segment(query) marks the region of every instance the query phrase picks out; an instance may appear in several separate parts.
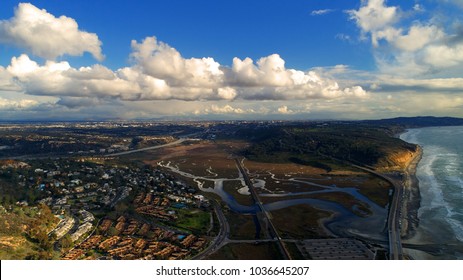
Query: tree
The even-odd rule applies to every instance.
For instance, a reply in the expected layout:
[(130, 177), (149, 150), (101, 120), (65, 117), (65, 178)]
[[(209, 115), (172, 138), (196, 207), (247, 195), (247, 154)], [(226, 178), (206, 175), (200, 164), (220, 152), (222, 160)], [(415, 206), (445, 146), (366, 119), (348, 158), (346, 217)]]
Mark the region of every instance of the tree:
[(72, 240), (71, 236), (68, 233), (59, 240), (59, 244), (61, 248), (61, 251), (62, 253), (67, 251), (73, 247), (74, 246), (74, 242)]
[(119, 230), (118, 232), (117, 229), (115, 227), (111, 226), (108, 231), (109, 232), (107, 232), (109, 236), (115, 236), (119, 234)]

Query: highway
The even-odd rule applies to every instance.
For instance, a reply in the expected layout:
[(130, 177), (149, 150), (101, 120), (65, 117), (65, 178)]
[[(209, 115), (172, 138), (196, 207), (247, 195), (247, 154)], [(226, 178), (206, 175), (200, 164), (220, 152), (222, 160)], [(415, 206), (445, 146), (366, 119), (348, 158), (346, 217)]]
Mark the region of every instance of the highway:
[(263, 214), (265, 219), (266, 224), (271, 236), (277, 241), (281, 252), (284, 258), (291, 261), (291, 256), (282, 239), (279, 235), (271, 219), (269, 214), (266, 210), (261, 201), (247, 173), (244, 169), (239, 159), (235, 157), (235, 161), (238, 168), (243, 177), (244, 180), (249, 189), (249, 191), (255, 202)]
[(148, 147), (132, 150), (116, 153), (115, 153), (104, 155), (106, 157), (120, 156), (135, 153), (150, 150), (158, 149), (171, 146), (177, 145), (187, 140), (191, 140), (192, 139), (185, 138), (181, 138), (177, 140), (176, 141), (165, 144), (154, 146)]
[[(148, 147), (132, 150), (121, 152), (102, 155), (96, 154), (92, 154), (92, 156), (111, 157), (120, 156), (139, 152), (157, 149), (177, 145), (188, 140), (192, 141), (196, 139), (184, 138), (183, 137), (176, 140), (176, 141), (165, 144)], [(25, 159), (38, 159), (54, 157), (70, 157), (75, 156), (75, 154), (69, 155), (71, 154), (66, 154), (62, 153), (64, 154), (53, 154), (31, 155), (25, 155), (13, 157), (0, 157), (0, 159), (14, 159), (18, 160)]]
[[(403, 259), (403, 254), (400, 233), (400, 228), (399, 224), (400, 214), (401, 198), (403, 194), (403, 186), (392, 179), (369, 168), (364, 167), (349, 163), (350, 165), (375, 175), (391, 183), (394, 187), (394, 192), (390, 208), (389, 207), (388, 224), (389, 250), (389, 256), (391, 260), (396, 260)], [(236, 164), (256, 204), (262, 213), (266, 224), (270, 234), (278, 243), (283, 256), (287, 259), (292, 259), (284, 243), (278, 233), (273, 223), (269, 214), (263, 205), (247, 173), (244, 169), (239, 159), (235, 158)], [(220, 224), (220, 232), (209, 247), (198, 255), (193, 259), (201, 259), (211, 254), (221, 247), (227, 239), (230, 230), (226, 219), (217, 202), (214, 201), (214, 208)], [(186, 138), (181, 138), (173, 142), (165, 144), (133, 150), (105, 155), (106, 157), (119, 156), (177, 145), (192, 139)]]
[(350, 165), (354, 167), (365, 171), (383, 179), (387, 181), (393, 185), (394, 189), (392, 201), (389, 209), (387, 226), (388, 228), (389, 252), (389, 260), (403, 260), (403, 250), (401, 241), (400, 224), (399, 226), (400, 216), (400, 212), (402, 203), (401, 199), (403, 195), (403, 185), (385, 175), (375, 171), (373, 169), (357, 165), (350, 162), (338, 159), (330, 156), (324, 155), (324, 156), (337, 161)]
[(388, 220), (389, 254), (389, 259), (394, 260), (399, 260), (403, 259), (403, 252), (401, 240), (400, 227), (399, 223), (400, 217), (401, 199), (403, 195), (403, 186), (396, 181), (386, 176), (371, 169), (351, 164), (353, 166), (375, 175), (391, 183), (394, 187), (394, 191), (392, 200), (391, 204), (389, 208)]

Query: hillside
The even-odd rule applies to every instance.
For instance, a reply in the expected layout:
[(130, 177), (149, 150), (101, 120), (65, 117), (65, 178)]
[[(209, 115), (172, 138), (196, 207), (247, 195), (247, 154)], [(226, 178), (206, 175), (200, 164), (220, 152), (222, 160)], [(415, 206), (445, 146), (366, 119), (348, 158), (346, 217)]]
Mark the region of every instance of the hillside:
[(9, 259), (51, 259), (55, 257), (53, 251), (52, 245), (53, 245), (52, 239), (47, 235), (48, 231), (56, 225), (56, 219), (48, 207), (44, 205), (40, 205), (36, 207), (11, 205), (6, 207), (0, 206), (0, 259), (4, 260)]
[(395, 130), (384, 128), (376, 128), (367, 125), (351, 124), (338, 124), (328, 123), (323, 125), (309, 126), (288, 126), (265, 128), (255, 131), (240, 131), (241, 135), (250, 139), (253, 144), (244, 151), (244, 155), (253, 160), (269, 162), (290, 161), (301, 164), (311, 165), (329, 170), (329, 166), (325, 164), (323, 158), (334, 158), (348, 161), (357, 164), (374, 166), (378, 168), (403, 168), (408, 160), (416, 150), (416, 146), (405, 142), (397, 138), (393, 137)]
[(389, 119), (375, 120), (369, 120), (363, 121), (360, 123), (376, 126), (400, 126), (406, 128), (431, 127), (432, 126), (463, 126), (463, 118), (444, 117), (422, 116), (418, 117), (401, 117)]

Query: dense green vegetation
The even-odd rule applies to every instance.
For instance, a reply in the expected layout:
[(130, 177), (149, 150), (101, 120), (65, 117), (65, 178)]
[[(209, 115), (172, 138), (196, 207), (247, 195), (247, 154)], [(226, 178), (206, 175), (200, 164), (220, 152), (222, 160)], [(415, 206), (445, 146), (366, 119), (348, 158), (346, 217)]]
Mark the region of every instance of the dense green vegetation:
[(196, 234), (203, 234), (207, 231), (210, 226), (210, 213), (199, 209), (175, 209), (179, 218), (175, 223), (174, 226), (186, 229)]
[(421, 116), (419, 117), (401, 117), (389, 119), (376, 120), (372, 120), (362, 121), (361, 123), (378, 126), (398, 127), (409, 128), (423, 127), (440, 126), (459, 126), (463, 125), (463, 118), (443, 117)]
[(0, 206), (0, 259), (51, 259), (56, 258), (56, 253), (53, 248), (54, 239), (47, 234), (56, 225), (57, 220), (46, 205), (40, 205), (36, 207), (24, 206), (15, 206), (11, 205), (7, 207)]
[(319, 159), (322, 158), (335, 158), (366, 165), (385, 165), (389, 164), (388, 157), (392, 152), (409, 151), (413, 151), (417, 148), (413, 145), (405, 142), (393, 136), (394, 131), (386, 128), (375, 128), (367, 125), (351, 124), (347, 123), (339, 124), (332, 124), (306, 126), (299, 125), (263, 128), (253, 133), (244, 130), (239, 132), (241, 136), (251, 135), (255, 136), (250, 139), (253, 144), (249, 148), (244, 151), (244, 155), (250, 159), (270, 162), (287, 161), (305, 165), (309, 165), (330, 171), (330, 166)]

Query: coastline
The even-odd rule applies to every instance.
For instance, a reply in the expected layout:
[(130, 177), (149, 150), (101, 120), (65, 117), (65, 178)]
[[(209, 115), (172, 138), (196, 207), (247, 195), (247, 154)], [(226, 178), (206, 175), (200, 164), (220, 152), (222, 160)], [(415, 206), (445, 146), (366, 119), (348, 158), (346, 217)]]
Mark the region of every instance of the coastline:
[(419, 224), (418, 210), (419, 210), (421, 203), (421, 198), (420, 194), (419, 181), (416, 175), (418, 165), (422, 158), (423, 154), (423, 149), (419, 145), (412, 143), (416, 145), (417, 149), (414, 153), (412, 158), (407, 165), (404, 170), (403, 176), (404, 196), (402, 203), (401, 230), (401, 235), (402, 239), (407, 240), (412, 238), (415, 236), (417, 228)]
[[(446, 184), (459, 187), (458, 183), (444, 179), (453, 174), (447, 172), (447, 167), (457, 155), (462, 155), (463, 150), (458, 144), (463, 131), (450, 129), (429, 128), (423, 132), (419, 132), (422, 138), (416, 137), (417, 133), (406, 134), (407, 131), (399, 136), (403, 141), (416, 145), (424, 143), (417, 152), (402, 172), (403, 189), (408, 194), (402, 198), (402, 209), (401, 221), (403, 226), (401, 234), (402, 238), (404, 255), (409, 259), (429, 260), (440, 259), (463, 259), (463, 252), (461, 240), (457, 236), (458, 230), (450, 223), (454, 220), (449, 219), (448, 207), (458, 207), (462, 204), (447, 205), (455, 201), (451, 199), (462, 199), (456, 193), (445, 189)], [(450, 195), (449, 202), (445, 202), (442, 197), (436, 202), (439, 193), (433, 194), (436, 189), (441, 191), (446, 190), (448, 195)], [(443, 170), (441, 176), (448, 176), (439, 179), (444, 188), (440, 188), (436, 179), (429, 181), (428, 176), (434, 178), (435, 172), (439, 172)], [(436, 171), (430, 169), (430, 165), (438, 160), (442, 160), (441, 165), (436, 167)], [(455, 161), (455, 170), (461, 170), (461, 162)], [(455, 220), (456, 224), (460, 226), (461, 220)], [(455, 139), (455, 135), (461, 136)], [(459, 212), (462, 208), (457, 208)]]

